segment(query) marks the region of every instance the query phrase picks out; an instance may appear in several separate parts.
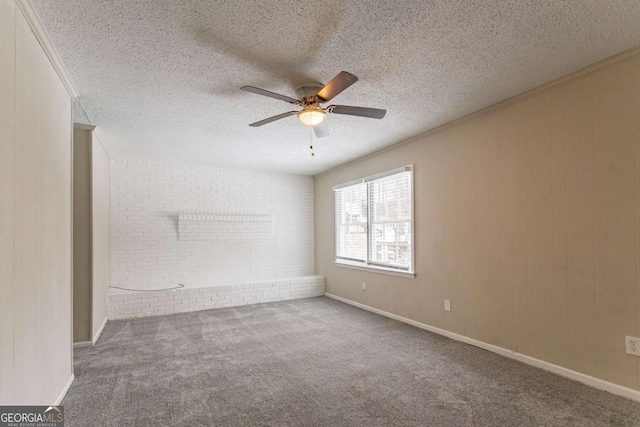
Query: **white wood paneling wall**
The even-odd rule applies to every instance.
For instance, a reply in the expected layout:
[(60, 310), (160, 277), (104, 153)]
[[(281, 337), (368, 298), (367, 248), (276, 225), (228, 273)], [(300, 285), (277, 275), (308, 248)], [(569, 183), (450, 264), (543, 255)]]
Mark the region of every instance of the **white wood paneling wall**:
[(0, 404), (53, 404), (67, 384), (72, 374), (71, 325), (71, 97), (21, 11), (14, 1), (2, 0), (0, 4), (0, 317)]

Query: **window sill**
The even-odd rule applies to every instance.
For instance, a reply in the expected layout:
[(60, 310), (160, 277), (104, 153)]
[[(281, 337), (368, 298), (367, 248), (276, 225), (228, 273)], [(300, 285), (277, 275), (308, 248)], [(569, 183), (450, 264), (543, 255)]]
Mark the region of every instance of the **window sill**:
[(372, 273), (378, 273), (396, 276), (408, 278), (415, 278), (415, 273), (411, 272), (407, 272), (395, 270), (394, 269), (375, 266), (365, 266), (361, 264), (357, 263), (352, 263), (345, 261), (339, 260), (335, 260), (335, 265), (339, 267), (348, 268), (371, 272)]

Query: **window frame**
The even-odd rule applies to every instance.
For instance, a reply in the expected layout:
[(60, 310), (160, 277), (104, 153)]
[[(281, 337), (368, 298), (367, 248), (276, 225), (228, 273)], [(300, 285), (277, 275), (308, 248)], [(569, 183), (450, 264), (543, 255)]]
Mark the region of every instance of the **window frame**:
[[(415, 199), (414, 164), (407, 165), (369, 176), (360, 179), (338, 184), (333, 187), (334, 195), (334, 261), (337, 266), (357, 269), (367, 271), (414, 278), (415, 276)], [(410, 205), (410, 241), (409, 243), (411, 252), (410, 261), (410, 266), (406, 268), (385, 265), (371, 260), (371, 231), (372, 226), (371, 219), (373, 209), (370, 208), (371, 197), (369, 183), (403, 172), (410, 172), (410, 180), (411, 184), (410, 193), (411, 204)], [(339, 236), (340, 224), (338, 224), (336, 211), (337, 197), (338, 190), (362, 183), (367, 184), (366, 190), (367, 216), (366, 239), (367, 237), (367, 253), (366, 260), (360, 261), (338, 256), (340, 240)]]

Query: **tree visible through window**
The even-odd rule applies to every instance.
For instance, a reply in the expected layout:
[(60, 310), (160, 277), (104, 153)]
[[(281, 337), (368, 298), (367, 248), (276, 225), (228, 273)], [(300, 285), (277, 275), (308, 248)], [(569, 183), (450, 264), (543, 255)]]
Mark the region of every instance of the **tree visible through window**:
[(413, 272), (413, 241), (412, 228), (413, 206), (412, 202), (413, 186), (411, 165), (400, 169), (366, 178), (359, 182), (335, 187), (336, 226), (336, 262), (379, 268)]

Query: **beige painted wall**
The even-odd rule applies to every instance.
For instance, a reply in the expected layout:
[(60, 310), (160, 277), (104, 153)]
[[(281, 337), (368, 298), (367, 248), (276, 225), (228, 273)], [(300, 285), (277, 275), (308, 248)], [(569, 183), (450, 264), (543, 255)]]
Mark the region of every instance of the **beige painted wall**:
[[(316, 273), (326, 276), (326, 292), (533, 357), (633, 389), (639, 389), (639, 358), (625, 354), (625, 335), (640, 336), (640, 288), (638, 284), (640, 197), (640, 58), (637, 54), (516, 101), (315, 177)], [(334, 185), (411, 163), (415, 164), (416, 279), (404, 278), (334, 266)], [(443, 299), (451, 299), (452, 312), (443, 311)], [(367, 291), (361, 291), (361, 282), (367, 282)]]
[(92, 341), (92, 271), (91, 200), (91, 146), (92, 142), (91, 131), (84, 129), (74, 128), (73, 135), (73, 342), (80, 342)]
[(0, 404), (53, 404), (72, 375), (71, 328), (71, 98), (15, 2), (3, 0), (0, 6)]
[(98, 133), (94, 131), (92, 137), (91, 183), (92, 189), (91, 195), (92, 205), (92, 282), (93, 286), (92, 299), (92, 340), (94, 340), (107, 317), (107, 309), (106, 300), (111, 280), (111, 255), (110, 178), (110, 158)]

